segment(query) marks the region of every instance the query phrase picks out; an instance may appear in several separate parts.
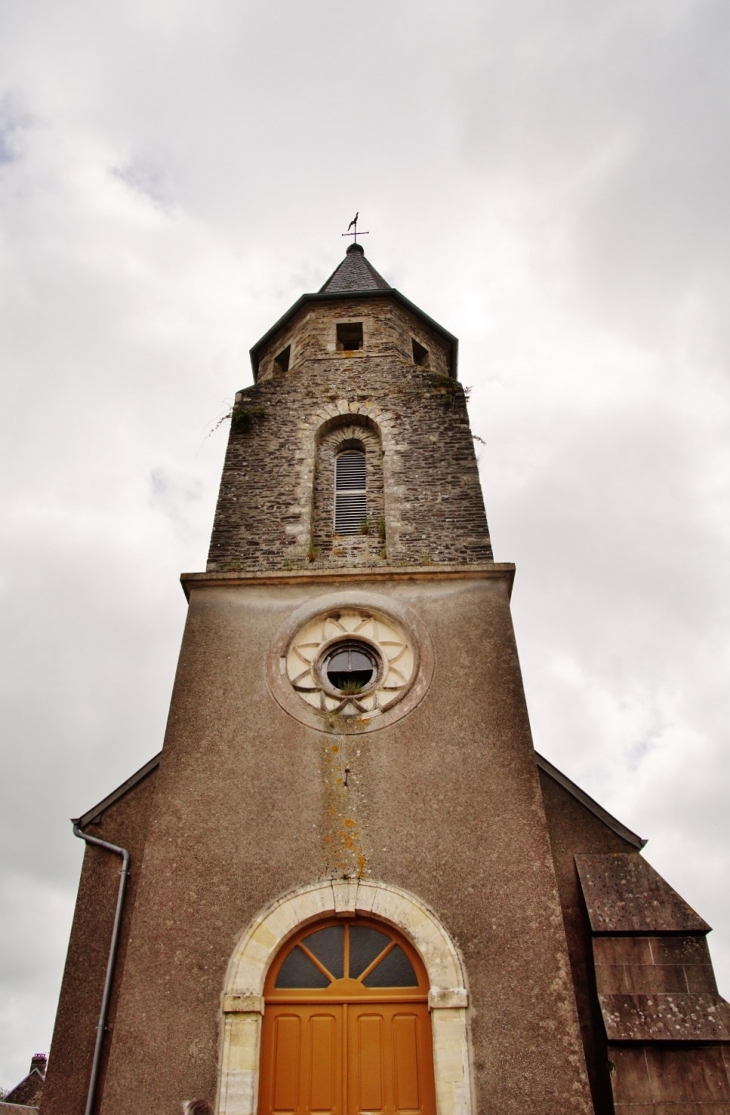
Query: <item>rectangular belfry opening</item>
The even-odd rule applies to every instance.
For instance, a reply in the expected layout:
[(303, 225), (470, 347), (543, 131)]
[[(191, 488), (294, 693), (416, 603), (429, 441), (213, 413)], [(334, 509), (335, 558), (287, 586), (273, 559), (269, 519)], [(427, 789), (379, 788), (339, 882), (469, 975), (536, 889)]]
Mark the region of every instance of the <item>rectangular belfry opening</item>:
[(363, 345), (363, 329), (362, 322), (356, 322), (354, 323), (338, 323), (336, 327), (337, 333), (337, 351), (353, 351), (362, 349)]
[(287, 345), (274, 359), (274, 365), (276, 370), (280, 372), (285, 372), (289, 369), (291, 345)]
[(428, 366), (428, 361), (429, 353), (427, 349), (414, 339), (412, 339), (413, 359), (414, 363), (420, 366)]

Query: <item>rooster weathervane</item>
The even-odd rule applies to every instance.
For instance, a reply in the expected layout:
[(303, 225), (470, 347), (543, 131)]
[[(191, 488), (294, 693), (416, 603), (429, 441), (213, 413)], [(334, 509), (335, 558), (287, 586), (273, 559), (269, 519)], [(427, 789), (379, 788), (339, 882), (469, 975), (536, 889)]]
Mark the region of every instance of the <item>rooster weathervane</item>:
[[(354, 237), (354, 243), (357, 244), (357, 239), (358, 233), (357, 224), (359, 216), (359, 210), (348, 226), (348, 231), (340, 235), (346, 237), (350, 236)], [(369, 231), (361, 231), (358, 235), (368, 235)], [(350, 229), (354, 229), (351, 233)]]

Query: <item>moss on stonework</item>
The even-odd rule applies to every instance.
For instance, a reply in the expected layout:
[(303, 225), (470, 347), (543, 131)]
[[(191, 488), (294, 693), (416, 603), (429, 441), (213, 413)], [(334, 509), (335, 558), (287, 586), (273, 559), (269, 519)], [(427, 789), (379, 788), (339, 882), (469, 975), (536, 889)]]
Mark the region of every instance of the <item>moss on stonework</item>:
[(231, 424), (233, 429), (246, 433), (250, 432), (253, 427), (254, 423), (266, 417), (267, 413), (266, 408), (260, 405), (248, 406), (236, 403), (231, 411)]

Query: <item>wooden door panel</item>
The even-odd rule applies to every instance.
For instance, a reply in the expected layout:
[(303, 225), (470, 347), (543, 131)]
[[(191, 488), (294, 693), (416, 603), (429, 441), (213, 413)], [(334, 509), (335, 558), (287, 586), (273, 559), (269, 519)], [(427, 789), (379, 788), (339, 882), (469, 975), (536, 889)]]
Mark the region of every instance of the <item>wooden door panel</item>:
[(300, 1073), (299, 1064), (301, 1055), (302, 1019), (297, 1015), (283, 1014), (275, 1020), (274, 1033), (273, 1066), (272, 1082), (273, 1086), (273, 1110), (277, 1112), (294, 1112), (298, 1110), (299, 1084)]
[(348, 1009), (348, 1115), (435, 1115), (435, 1107), (430, 1022), (427, 1004), (402, 1004), (350, 1005)]
[(313, 1014), (309, 1020), (309, 1071), (308, 1076), (309, 1090), (309, 1101), (308, 1112), (329, 1113), (341, 1111), (341, 1042), (337, 1040), (341, 1033), (341, 1009), (337, 1018), (332, 1012)]
[(343, 1115), (342, 1084), (343, 1060), (343, 1006), (298, 1005), (294, 1007), (267, 1007), (262, 1042), (259, 1112), (263, 1115)]
[(414, 1012), (399, 1012), (392, 1017), (392, 1035), (395, 1103), (395, 1110), (400, 1113), (421, 1111), (419, 1061), (424, 1060), (419, 1054), (419, 1030), (422, 1026), (422, 1022)]
[(350, 1006), (350, 1010), (354, 1015), (354, 1022), (350, 1032), (350, 1042), (354, 1045), (349, 1058), (350, 1070), (353, 1074), (349, 1082), (355, 1099), (355, 1111), (360, 1112), (370, 1112), (374, 1115), (384, 1110), (384, 1019), (381, 1012), (359, 1010)]

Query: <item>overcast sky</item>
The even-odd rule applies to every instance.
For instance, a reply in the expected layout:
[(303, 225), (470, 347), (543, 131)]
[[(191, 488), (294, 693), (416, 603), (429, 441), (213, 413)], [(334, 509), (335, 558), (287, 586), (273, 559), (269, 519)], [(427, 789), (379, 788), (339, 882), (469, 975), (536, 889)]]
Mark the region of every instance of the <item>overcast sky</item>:
[(160, 749), (185, 610), (178, 574), (203, 569), (227, 432), (210, 430), (251, 376), (247, 350), (300, 294), (318, 288), (342, 257), (346, 224), (359, 208), (367, 253), (383, 276), (461, 339), (460, 376), (472, 389), (470, 408), (497, 561), (517, 562), (514, 614), (537, 749), (645, 838), (647, 857), (716, 929), (710, 940), (722, 988), (730, 995), (729, 621), (729, 173), (730, 7), (726, 0), (417, 0), (275, 0), (266, 4), (227, 0), (5, 0), (0, 11), (0, 129), (2, 428), (0, 583), (3, 629), (0, 689), (3, 716), (0, 904), (0, 1085), (15, 1085), (35, 1052), (49, 1047), (82, 850), (69, 824)]

